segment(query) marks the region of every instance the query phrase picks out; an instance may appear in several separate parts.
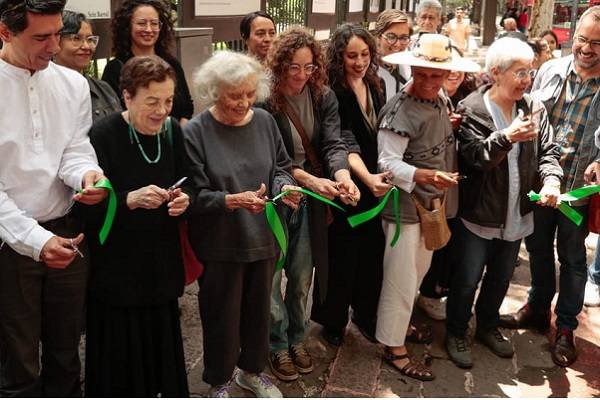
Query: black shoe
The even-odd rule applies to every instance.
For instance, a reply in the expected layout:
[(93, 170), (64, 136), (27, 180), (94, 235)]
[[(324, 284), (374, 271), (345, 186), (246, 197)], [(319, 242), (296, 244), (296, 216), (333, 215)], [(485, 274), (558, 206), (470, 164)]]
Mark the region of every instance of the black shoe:
[(575, 347), (573, 331), (568, 329), (564, 329), (558, 328), (557, 331), (555, 341), (551, 349), (551, 356), (554, 363), (562, 367), (567, 367), (576, 361), (578, 354)]
[(321, 331), (321, 335), (326, 342), (336, 347), (340, 346), (343, 342), (344, 334), (344, 329), (340, 330), (332, 329), (325, 327)]
[(515, 313), (500, 316), (499, 325), (501, 327), (511, 329), (534, 329), (544, 333), (548, 331), (550, 327), (550, 314), (549, 310), (541, 313), (537, 313), (533, 311), (527, 303)]

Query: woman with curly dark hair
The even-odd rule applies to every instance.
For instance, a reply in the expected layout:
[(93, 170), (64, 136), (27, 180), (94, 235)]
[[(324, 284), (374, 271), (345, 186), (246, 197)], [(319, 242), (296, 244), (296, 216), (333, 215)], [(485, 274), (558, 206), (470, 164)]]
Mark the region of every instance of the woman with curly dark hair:
[(170, 7), (166, 1), (160, 0), (125, 0), (115, 13), (112, 23), (113, 54), (115, 58), (106, 65), (102, 78), (118, 93), (124, 106), (119, 80), (122, 67), (132, 56), (144, 56), (157, 55), (169, 63), (175, 71), (177, 80), (171, 116), (183, 124), (192, 117), (194, 109), (192, 100), (183, 69), (178, 61), (169, 51), (174, 39), (173, 23)]
[[(292, 173), (299, 185), (330, 199), (337, 197), (345, 204), (356, 203), (360, 198), (360, 192), (350, 177), (347, 150), (340, 133), (340, 120), (337, 100), (334, 93), (325, 84), (327, 80), (322, 50), (319, 44), (310, 33), (303, 29), (293, 29), (281, 34), (274, 44), (268, 57), (268, 64), (273, 76), (273, 92), (267, 107), (273, 114), (282, 136), (287, 151), (292, 161)], [(274, 275), (271, 303), (270, 356), (269, 360), (272, 371), (280, 380), (289, 381), (298, 379), (298, 373), (310, 373), (313, 369), (312, 359), (303, 344), (307, 323), (306, 305), (311, 284), (314, 264), (317, 269), (315, 290), (324, 298), (326, 293), (328, 265), (327, 246), (327, 223), (330, 215), (322, 203), (316, 202), (311, 199), (287, 216), (289, 245), (285, 268), (287, 283), (285, 303), (281, 291), (281, 271)]]
[(392, 187), (387, 181), (388, 173), (377, 173), (377, 116), (384, 103), (384, 96), (377, 70), (377, 43), (371, 34), (360, 25), (346, 24), (338, 28), (333, 35), (327, 53), (327, 60), (329, 80), (338, 100), (342, 136), (348, 148), (349, 154), (348, 158), (352, 174), (362, 195), (357, 207), (345, 215), (335, 209), (333, 222), (329, 227), (329, 275), (327, 295), (323, 304), (315, 298), (310, 318), (324, 326), (322, 335), (329, 344), (339, 346), (342, 342), (348, 320), (348, 307), (353, 307), (352, 320), (367, 339), (374, 341), (377, 309), (383, 271), (382, 267), (385, 241), (380, 219), (373, 219), (355, 229), (351, 228), (344, 217), (370, 209), (378, 205), (378, 199)]

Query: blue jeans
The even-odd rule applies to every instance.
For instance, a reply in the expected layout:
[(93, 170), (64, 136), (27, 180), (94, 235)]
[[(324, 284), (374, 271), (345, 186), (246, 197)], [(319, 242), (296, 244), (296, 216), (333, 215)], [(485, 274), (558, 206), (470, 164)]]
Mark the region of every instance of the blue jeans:
[(590, 265), (588, 269), (588, 280), (596, 285), (600, 285), (600, 235), (597, 242), (595, 256), (593, 261)]
[(312, 281), (313, 267), (313, 262), (310, 239), (309, 214), (308, 205), (302, 204), (297, 210), (293, 212), (288, 220), (288, 231), (289, 235), (287, 260), (284, 267), (287, 281), (284, 300), (281, 288), (282, 270), (274, 274), (271, 298), (271, 304), (270, 351), (287, 350), (290, 345), (301, 343), (304, 339), (308, 321), (308, 317), (306, 311), (309, 292)]
[(554, 239), (556, 234), (557, 251), (560, 264), (559, 294), (555, 312), (557, 316), (556, 323), (557, 327), (573, 330), (578, 327), (577, 316), (582, 311), (587, 271), (585, 240), (588, 234), (587, 223), (588, 205), (572, 207), (584, 217), (579, 227), (557, 210), (546, 207), (534, 207), (534, 214), (535, 229), (533, 234), (526, 238), (526, 244), (530, 257), (531, 277), (532, 281), (528, 299), (528, 304), (534, 312), (545, 312), (549, 310), (556, 290), (554, 246)]
[[(506, 294), (514, 269), (521, 241), (508, 241), (497, 239), (488, 240), (475, 235), (465, 227), (460, 219), (453, 233), (456, 237), (455, 244), (455, 252), (456, 258), (447, 303), (447, 331), (456, 336), (462, 337), (466, 335), (469, 321), (472, 315), (471, 311), (478, 284), (483, 279), (476, 305), (477, 330), (488, 331), (498, 326), (499, 314), (499, 309)], [(486, 266), (485, 276), (483, 273)]]

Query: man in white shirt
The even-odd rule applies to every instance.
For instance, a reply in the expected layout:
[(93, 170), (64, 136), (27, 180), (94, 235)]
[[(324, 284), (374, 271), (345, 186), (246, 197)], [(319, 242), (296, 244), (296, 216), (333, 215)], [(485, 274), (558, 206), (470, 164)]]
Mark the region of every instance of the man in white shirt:
[[(4, 95), (0, 98), (0, 214), (0, 396), (51, 397), (80, 396), (78, 344), (81, 330), (88, 268), (82, 256), (83, 247), (81, 229), (76, 220), (68, 214), (75, 200), (88, 205), (99, 203), (107, 194), (105, 190), (94, 188), (94, 184), (104, 178), (87, 135), (92, 121), (88, 82), (77, 72), (56, 65), (50, 61), (58, 51), (62, 22), (61, 13), (67, 0), (0, 0), (0, 38), (4, 45), (0, 52), (0, 86)], [(39, 363), (39, 341), (42, 345), (41, 369)]]
[(455, 44), (462, 53), (466, 53), (468, 49), (469, 40), (470, 36), (470, 28), (469, 21), (464, 18), (464, 9), (461, 7), (457, 7), (455, 10), (455, 18), (451, 19), (446, 26), (446, 33)]

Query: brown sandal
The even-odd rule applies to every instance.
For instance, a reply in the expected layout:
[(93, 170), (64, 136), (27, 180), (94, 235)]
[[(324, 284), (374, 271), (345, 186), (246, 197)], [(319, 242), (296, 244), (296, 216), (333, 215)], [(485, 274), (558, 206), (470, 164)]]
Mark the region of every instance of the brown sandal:
[[(386, 348), (384, 355), (384, 359), (388, 364), (392, 366), (402, 374), (411, 378), (423, 381), (431, 381), (435, 379), (433, 372), (426, 366), (422, 362), (415, 360), (411, 359), (408, 353), (400, 355), (393, 354), (390, 350)], [(409, 361), (406, 365), (401, 368), (396, 365), (394, 361), (403, 359), (409, 359)]]
[(426, 325), (409, 325), (409, 332), (406, 336), (406, 342), (414, 343), (419, 344), (431, 344), (433, 341), (433, 334), (430, 326)]

